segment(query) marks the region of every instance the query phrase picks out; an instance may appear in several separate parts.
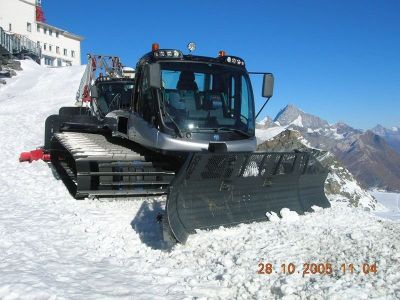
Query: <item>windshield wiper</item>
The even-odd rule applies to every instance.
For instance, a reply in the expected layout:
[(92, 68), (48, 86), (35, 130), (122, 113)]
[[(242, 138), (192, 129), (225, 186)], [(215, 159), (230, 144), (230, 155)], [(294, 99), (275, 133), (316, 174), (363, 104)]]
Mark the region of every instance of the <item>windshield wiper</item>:
[(242, 135), (246, 137), (253, 137), (248, 133), (239, 129), (226, 127), (219, 127), (217, 128), (197, 128), (191, 132), (194, 132), (213, 132), (218, 133), (216, 132), (223, 131), (234, 132)]
[(162, 97), (162, 104), (161, 106), (163, 114), (165, 114), (169, 119), (174, 126), (175, 131), (179, 137), (183, 138), (183, 134), (180, 128), (177, 124), (173, 118), (168, 112), (166, 108), (164, 103), (164, 99)]
[(229, 131), (237, 133), (247, 137), (251, 137), (252, 136), (248, 133), (242, 130), (234, 128), (224, 127), (218, 127), (220, 128), (216, 128), (214, 129), (218, 132), (219, 131)]
[(165, 115), (168, 116), (169, 119), (174, 126), (174, 128), (179, 137), (183, 138), (183, 134), (181, 130), (173, 118), (168, 112), (164, 111)]

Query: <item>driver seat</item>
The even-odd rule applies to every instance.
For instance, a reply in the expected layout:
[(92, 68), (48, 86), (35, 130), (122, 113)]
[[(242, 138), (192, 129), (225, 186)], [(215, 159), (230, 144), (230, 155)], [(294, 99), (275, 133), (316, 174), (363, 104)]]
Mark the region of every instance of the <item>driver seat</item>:
[(198, 91), (198, 87), (196, 82), (195, 81), (195, 76), (193, 72), (187, 71), (182, 71), (180, 74), (179, 79), (177, 85), (177, 89), (180, 90)]

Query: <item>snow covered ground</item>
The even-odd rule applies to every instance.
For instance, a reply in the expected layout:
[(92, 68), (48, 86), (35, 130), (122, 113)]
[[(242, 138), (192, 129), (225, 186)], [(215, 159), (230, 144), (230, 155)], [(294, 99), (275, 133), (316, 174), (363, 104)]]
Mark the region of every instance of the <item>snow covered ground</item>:
[[(391, 299), (400, 298), (400, 223), (379, 218), (372, 213), (339, 205), (299, 217), (287, 211), (282, 212), (283, 219), (273, 218), (272, 222), (242, 225), (234, 228), (223, 228), (190, 236), (186, 245), (177, 245), (167, 250), (160, 241), (161, 234), (154, 216), (163, 209), (163, 198), (120, 201), (73, 200), (61, 182), (55, 179), (49, 167), (42, 162), (20, 164), (17, 157), (21, 151), (32, 149), (43, 144), (43, 129), (46, 116), (57, 111), (60, 106), (73, 104), (83, 67), (52, 69), (39, 67), (26, 60), (22, 65), (25, 70), (0, 89), (1, 160), (0, 171), (0, 299), (235, 299), (271, 299), (275, 298), (296, 299), (326, 299)], [(303, 263), (331, 263), (333, 274), (302, 274)], [(377, 264), (377, 273), (364, 274), (361, 270), (362, 263)], [(258, 274), (260, 262), (273, 264), (272, 274)], [(292, 275), (281, 272), (281, 265), (293, 263), (297, 268)], [(354, 272), (339, 270), (342, 263), (354, 264)]]
[(387, 210), (379, 211), (375, 212), (376, 215), (385, 218), (394, 220), (400, 222), (400, 194), (398, 193), (394, 193), (377, 190), (371, 190), (370, 193), (372, 195), (376, 198), (378, 202), (382, 204), (386, 209)]

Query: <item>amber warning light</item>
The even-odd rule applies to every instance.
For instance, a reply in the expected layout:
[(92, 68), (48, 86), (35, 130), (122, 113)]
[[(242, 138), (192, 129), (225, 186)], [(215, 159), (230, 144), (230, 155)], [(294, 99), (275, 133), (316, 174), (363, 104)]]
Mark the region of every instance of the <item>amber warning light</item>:
[(159, 50), (159, 44), (157, 43), (153, 43), (152, 46), (152, 50), (153, 52)]
[(225, 56), (225, 51), (224, 50), (220, 50), (219, 53), (219, 57), (221, 57)]

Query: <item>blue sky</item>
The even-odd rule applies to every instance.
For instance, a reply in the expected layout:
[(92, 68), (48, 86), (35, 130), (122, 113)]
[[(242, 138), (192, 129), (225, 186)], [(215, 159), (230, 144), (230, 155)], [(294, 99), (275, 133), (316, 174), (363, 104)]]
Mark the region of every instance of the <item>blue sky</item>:
[[(317, 115), (331, 123), (343, 121), (356, 128), (368, 129), (379, 123), (387, 127), (400, 125), (400, 0), (366, 1), (341, 0), (329, 1), (316, 0), (284, 1), (178, 1), (85, 0), (54, 1), (42, 0), (47, 23), (63, 28), (85, 37), (82, 47), (83, 63), (87, 52), (120, 55), (124, 64), (134, 66), (139, 57), (149, 51), (153, 42), (158, 42), (161, 47), (185, 50), (189, 41), (197, 42), (197, 55), (216, 56), (220, 49), (245, 59), (248, 71), (269, 71), (275, 74), (275, 94), (260, 116), (273, 116), (289, 102), (305, 111)], [(264, 104), (261, 95), (261, 78), (253, 78), (253, 86), (257, 108)]]

